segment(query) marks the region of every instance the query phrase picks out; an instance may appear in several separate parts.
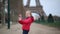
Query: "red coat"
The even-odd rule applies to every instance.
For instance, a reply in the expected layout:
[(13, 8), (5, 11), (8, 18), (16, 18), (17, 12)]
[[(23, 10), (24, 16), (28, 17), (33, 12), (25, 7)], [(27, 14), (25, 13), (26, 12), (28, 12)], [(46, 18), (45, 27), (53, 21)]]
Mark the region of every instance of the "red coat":
[(19, 23), (22, 24), (22, 29), (25, 30), (30, 30), (30, 26), (31, 24), (34, 20), (34, 18), (33, 17), (29, 17), (23, 20), (19, 20)]

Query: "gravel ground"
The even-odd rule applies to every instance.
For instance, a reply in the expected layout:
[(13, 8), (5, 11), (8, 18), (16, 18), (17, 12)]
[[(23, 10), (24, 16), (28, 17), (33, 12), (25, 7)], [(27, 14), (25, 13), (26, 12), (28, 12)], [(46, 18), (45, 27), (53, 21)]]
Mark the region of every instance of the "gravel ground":
[[(29, 34), (60, 34), (60, 30), (57, 29), (57, 28), (45, 26), (40, 24), (33, 23), (31, 26), (31, 28), (29, 32)], [(21, 27), (22, 25), (18, 23), (19, 24), (15, 24), (11, 25), (11, 28), (9, 29), (7, 29), (6, 25), (5, 27), (0, 29), (0, 34), (22, 34), (22, 31)]]

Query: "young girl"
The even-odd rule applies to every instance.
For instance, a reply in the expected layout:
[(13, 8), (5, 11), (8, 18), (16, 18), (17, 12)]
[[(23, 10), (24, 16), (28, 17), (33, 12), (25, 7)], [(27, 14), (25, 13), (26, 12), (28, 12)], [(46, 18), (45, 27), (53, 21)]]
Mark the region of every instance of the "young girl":
[(29, 11), (26, 11), (26, 18), (24, 19), (22, 19), (22, 15), (20, 13), (19, 18), (19, 23), (23, 25), (22, 26), (23, 34), (28, 34), (28, 33), (30, 29), (30, 27), (32, 23), (34, 20), (34, 19), (31, 14), (31, 11), (27, 10)]

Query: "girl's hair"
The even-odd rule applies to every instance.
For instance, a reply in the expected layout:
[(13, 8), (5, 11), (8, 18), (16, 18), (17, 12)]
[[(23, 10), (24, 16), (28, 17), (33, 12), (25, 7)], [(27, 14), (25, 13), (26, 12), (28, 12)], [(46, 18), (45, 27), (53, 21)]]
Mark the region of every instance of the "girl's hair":
[(32, 17), (32, 12), (29, 10), (25, 11), (28, 12), (29, 12)]

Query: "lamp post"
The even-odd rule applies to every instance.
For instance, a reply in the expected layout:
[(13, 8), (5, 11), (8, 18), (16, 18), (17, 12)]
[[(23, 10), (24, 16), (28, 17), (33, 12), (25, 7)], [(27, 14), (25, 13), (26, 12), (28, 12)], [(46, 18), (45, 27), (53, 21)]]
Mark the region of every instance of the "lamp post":
[(10, 29), (10, 0), (8, 0), (8, 29)]

